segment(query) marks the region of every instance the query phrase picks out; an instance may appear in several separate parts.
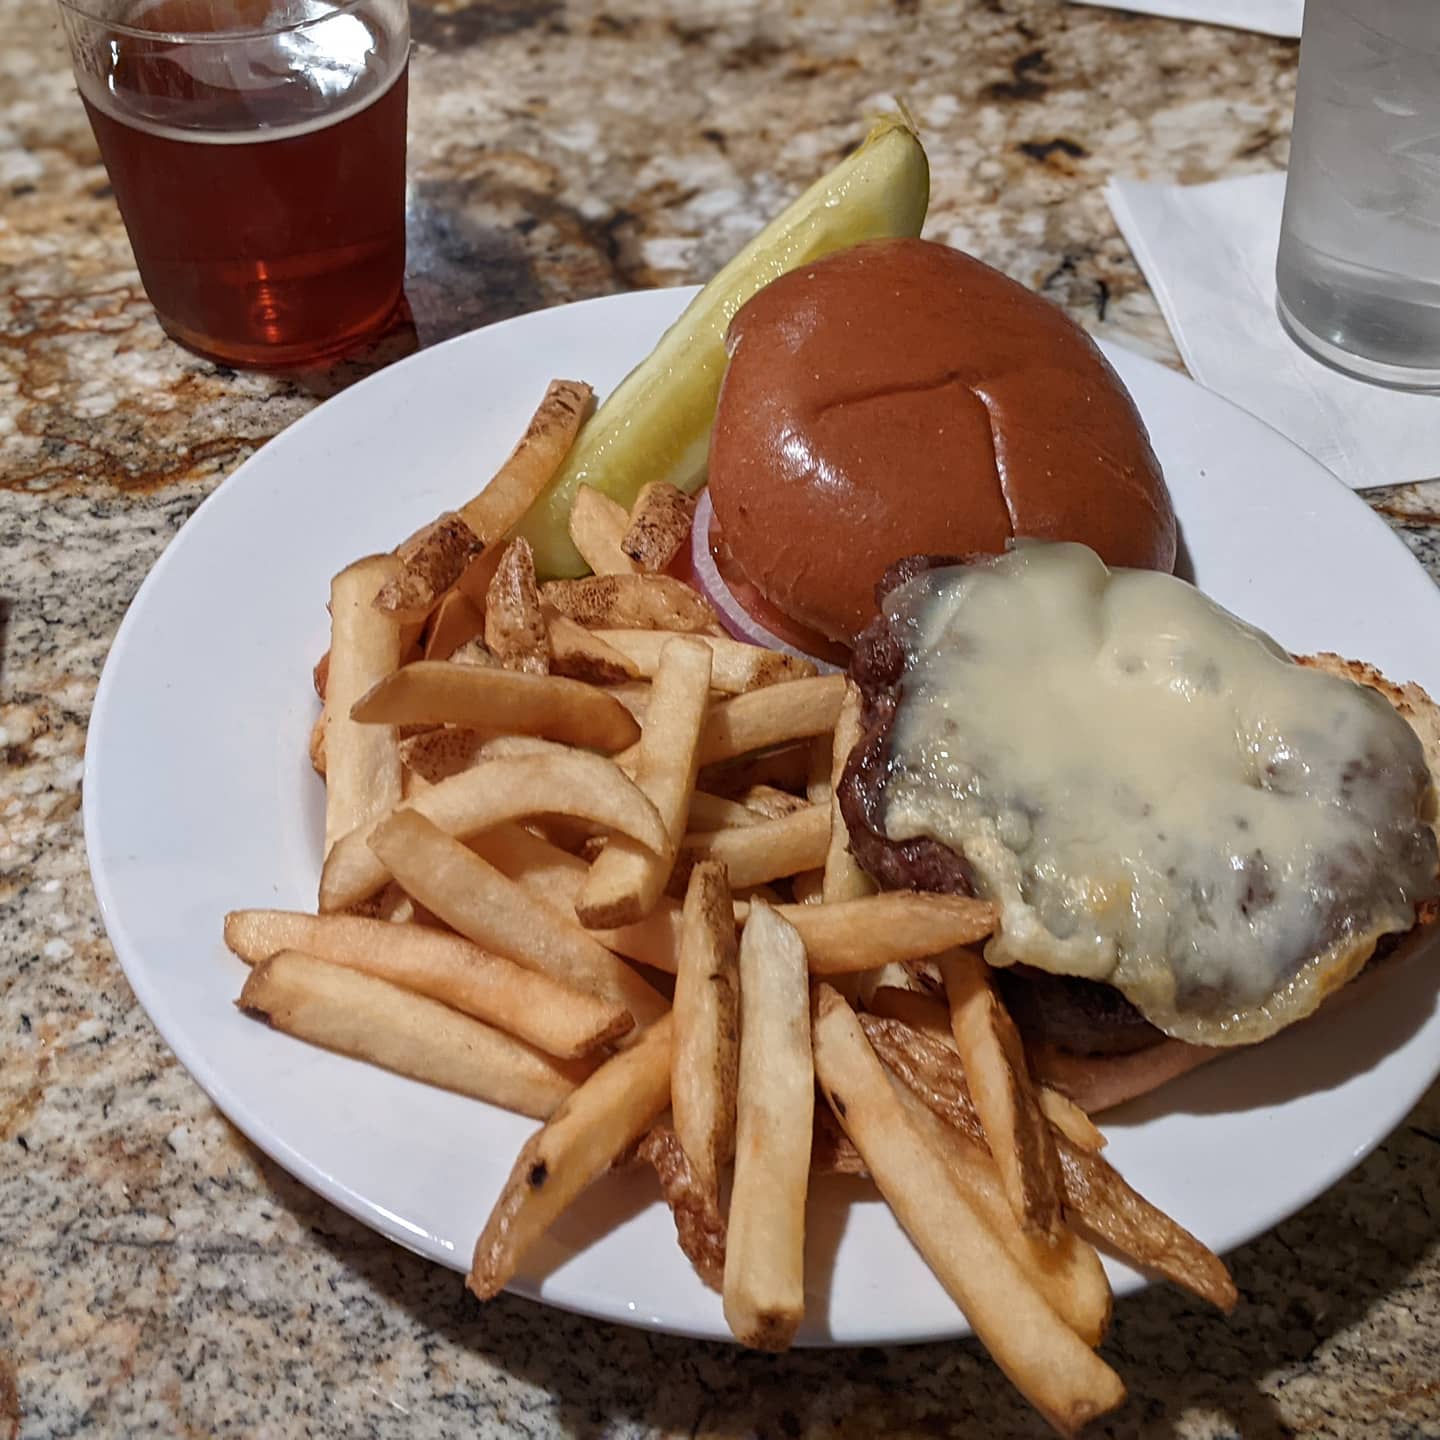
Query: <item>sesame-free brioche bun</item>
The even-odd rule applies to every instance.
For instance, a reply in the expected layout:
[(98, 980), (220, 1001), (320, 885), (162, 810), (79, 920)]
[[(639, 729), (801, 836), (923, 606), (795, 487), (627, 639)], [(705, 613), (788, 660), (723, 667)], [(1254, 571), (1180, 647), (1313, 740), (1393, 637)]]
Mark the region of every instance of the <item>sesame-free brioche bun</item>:
[(903, 238), (859, 245), (788, 273), (764, 288), (736, 314), (728, 332), (729, 363), (712, 432), (708, 481), (719, 534), (733, 564), (773, 608), (831, 640), (848, 643), (875, 614), (874, 584), (890, 564), (909, 553), (998, 553), (1013, 535), (1084, 542), (1109, 565), (1171, 570), (1177, 553), (1174, 512), (1143, 423), (1121, 382), (1091, 339), (1056, 307), (973, 257), (942, 244)]

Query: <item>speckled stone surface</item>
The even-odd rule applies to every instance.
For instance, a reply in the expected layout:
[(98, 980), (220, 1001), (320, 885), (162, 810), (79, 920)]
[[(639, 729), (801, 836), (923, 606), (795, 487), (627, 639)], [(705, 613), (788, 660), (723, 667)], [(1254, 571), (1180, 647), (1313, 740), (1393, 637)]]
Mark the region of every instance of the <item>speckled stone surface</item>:
[[(483, 1310), (445, 1273), (387, 1244), (305, 1191), (239, 1137), (178, 1068), (115, 967), (86, 874), (78, 803), (84, 733), (100, 667), (125, 605), (171, 536), (225, 473), (329, 392), (406, 350), (519, 311), (623, 288), (700, 279), (859, 134), (859, 117), (898, 91), (922, 122), (935, 173), (929, 234), (965, 245), (1049, 294), (1095, 331), (1174, 363), (1165, 328), (1099, 194), (1110, 172), (1199, 180), (1283, 164), (1295, 49), (1285, 42), (1032, 0), (593, 5), (546, 0), (416, 0), (412, 79), (410, 323), (398, 325), (368, 360), (294, 380), (233, 374), (175, 348), (149, 312), (70, 77), (52, 9), (38, 0), (0, 0), (0, 973), (0, 1440), (70, 1435), (377, 1436), (1036, 1436), (1045, 1432), (972, 1344), (770, 1357), (617, 1329), (504, 1298)], [(1440, 1436), (1440, 1092), (1433, 1091), (1371, 1159), (1301, 1214), (1231, 1258), (1244, 1300), (1228, 1321), (1160, 1288), (1120, 1304), (1106, 1351), (1130, 1383), (1130, 1405), (1097, 1434), (1220, 1437)], [(1370, 497), (1440, 576), (1440, 484)]]

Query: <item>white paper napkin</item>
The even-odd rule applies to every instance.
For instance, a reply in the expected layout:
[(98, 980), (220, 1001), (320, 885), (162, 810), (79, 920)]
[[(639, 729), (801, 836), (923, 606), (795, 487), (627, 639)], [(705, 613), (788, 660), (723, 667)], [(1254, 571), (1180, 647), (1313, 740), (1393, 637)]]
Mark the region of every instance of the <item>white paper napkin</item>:
[(1081, 3), (1177, 19), (1189, 20), (1285, 37), (1300, 37), (1304, 0), (1072, 0)]
[(1285, 183), (1284, 174), (1274, 173), (1190, 186), (1111, 180), (1105, 192), (1110, 208), (1156, 297), (1187, 368), (1196, 380), (1278, 429), (1356, 490), (1440, 476), (1440, 397), (1391, 390), (1349, 378), (1312, 359), (1289, 338), (1276, 315), (1274, 269)]

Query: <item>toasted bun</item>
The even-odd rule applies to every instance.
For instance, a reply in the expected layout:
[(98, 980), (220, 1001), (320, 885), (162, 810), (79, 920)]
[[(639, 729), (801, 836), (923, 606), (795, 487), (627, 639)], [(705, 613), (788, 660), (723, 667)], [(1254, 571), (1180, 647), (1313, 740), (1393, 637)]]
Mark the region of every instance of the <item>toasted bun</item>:
[[(1054, 1045), (1026, 1045), (1027, 1059), (1035, 1079), (1062, 1091), (1092, 1116), (1146, 1094), (1211, 1061), (1237, 1053), (1237, 1048), (1196, 1046), (1167, 1037), (1156, 1044), (1124, 1055), (1079, 1055)], [(1399, 972), (1407, 956), (1430, 940), (1427, 933), (1437, 917), (1433, 906), (1423, 906), (1415, 928), (1386, 948), (1382, 957), (1377, 955), (1354, 980), (1328, 997), (1319, 1012), (1296, 1023), (1301, 1027), (1360, 1003)]]
[(1141, 1050), (1118, 1056), (1081, 1056), (1054, 1046), (1027, 1046), (1027, 1056), (1034, 1079), (1067, 1094), (1088, 1114), (1094, 1115), (1153, 1091), (1173, 1079), (1233, 1051), (1217, 1048), (1194, 1046), (1169, 1038)]
[(1322, 652), (1312, 655), (1295, 657), (1298, 664), (1351, 680), (1374, 690), (1383, 696), (1406, 721), (1420, 740), (1432, 781), (1428, 819), (1440, 839), (1435, 787), (1440, 781), (1440, 707), (1423, 688), (1415, 682), (1397, 683), (1388, 679), (1372, 665), (1343, 657), (1332, 652)]
[(712, 434), (708, 481), (720, 531), (734, 561), (767, 601), (804, 625), (846, 643), (875, 615), (874, 586), (890, 563), (916, 552), (998, 553), (1013, 535), (1084, 542), (1111, 565), (1171, 570), (1176, 556), (1175, 518), (1161, 472), (1134, 404), (1095, 344), (1057, 308), (978, 260), (944, 245), (906, 238), (857, 246), (785, 275), (764, 289), (736, 314), (728, 335), (730, 359)]

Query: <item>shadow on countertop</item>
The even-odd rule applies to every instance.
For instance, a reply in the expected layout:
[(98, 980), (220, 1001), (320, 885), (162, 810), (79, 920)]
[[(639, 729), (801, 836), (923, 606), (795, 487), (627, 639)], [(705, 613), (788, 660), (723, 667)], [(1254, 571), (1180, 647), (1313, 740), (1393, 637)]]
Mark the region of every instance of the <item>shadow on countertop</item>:
[(0, 684), (7, 678), (5, 674), (10, 656), (7, 646), (13, 603), (9, 598), (0, 595)]
[[(1130, 1401), (1109, 1423), (1086, 1430), (1096, 1436), (1237, 1435), (1256, 1440), (1311, 1434), (1419, 1435), (1440, 1412), (1440, 1388), (1428, 1382), (1398, 1393), (1385, 1390), (1383, 1346), (1410, 1376), (1437, 1373), (1424, 1355), (1405, 1357), (1405, 1338), (1381, 1320), (1373, 1351), (1364, 1332), (1348, 1337), (1344, 1356), (1318, 1356), (1325, 1343), (1366, 1322), (1372, 1308), (1403, 1293), (1437, 1238), (1433, 1217), (1440, 1208), (1440, 1093), (1437, 1086), (1380, 1150), (1300, 1214), (1230, 1257), (1242, 1302), (1228, 1319), (1162, 1284), (1119, 1303), (1103, 1352), (1130, 1387)], [(318, 1199), (268, 1160), (257, 1157), (276, 1198), (301, 1215), (325, 1212), (315, 1238), (378, 1293), (430, 1331), (552, 1397), (555, 1422), (567, 1436), (598, 1437), (626, 1426), (690, 1435), (762, 1437), (983, 1434), (990, 1440), (1045, 1436), (1052, 1432), (1001, 1377), (976, 1342), (762, 1354), (592, 1321), (506, 1296), (483, 1307), (464, 1291), (460, 1277), (386, 1243)], [(1272, 1394), (1298, 1380), (1301, 1398), (1282, 1413)], [(1438, 1343), (1418, 1326), (1415, 1344)]]

